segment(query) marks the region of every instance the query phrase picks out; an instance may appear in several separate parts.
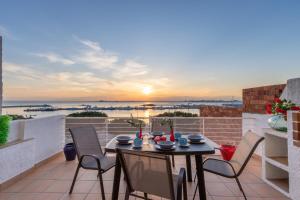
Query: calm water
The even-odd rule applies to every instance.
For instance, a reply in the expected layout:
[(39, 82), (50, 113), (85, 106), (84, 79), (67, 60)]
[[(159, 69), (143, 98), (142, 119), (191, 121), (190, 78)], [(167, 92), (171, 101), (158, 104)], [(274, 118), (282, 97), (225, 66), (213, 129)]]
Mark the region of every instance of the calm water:
[[(182, 101), (184, 102), (176, 102), (172, 101), (168, 102), (95, 102), (81, 101), (73, 102), (69, 102), (63, 101), (65, 102), (51, 101), (5, 101), (2, 106), (26, 106), (28, 107), (23, 107), (3, 108), (3, 114), (12, 114), (31, 115), (34, 117), (39, 117), (55, 115), (60, 114), (65, 114), (65, 115), (76, 112), (81, 112), (79, 111), (72, 111), (66, 110), (43, 112), (25, 112), (24, 110), (30, 106), (28, 105), (38, 105), (47, 104), (57, 108), (69, 108), (73, 107), (78, 108), (82, 107), (85, 105), (95, 106), (102, 107), (120, 107), (120, 106), (124, 107), (128, 106), (132, 107), (141, 106), (144, 104), (154, 104), (158, 106), (186, 105), (212, 105), (235, 104), (239, 104), (240, 102), (190, 102)], [(129, 117), (131, 113), (134, 117), (147, 117), (159, 114), (160, 113), (171, 111), (171, 112), (176, 111), (175, 109), (161, 110), (155, 110), (150, 109), (146, 110), (108, 110), (102, 111), (108, 114), (108, 116), (113, 117)], [(177, 109), (181, 111), (194, 113), (199, 114), (199, 109)]]

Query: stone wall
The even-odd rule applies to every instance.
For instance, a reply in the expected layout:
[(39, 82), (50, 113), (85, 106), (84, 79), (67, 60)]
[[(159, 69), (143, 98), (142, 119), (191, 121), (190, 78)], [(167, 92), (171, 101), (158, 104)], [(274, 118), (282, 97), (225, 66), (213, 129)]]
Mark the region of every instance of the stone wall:
[(265, 105), (273, 101), (275, 97), (280, 97), (286, 85), (287, 84), (278, 84), (280, 85), (275, 85), (259, 87), (253, 88), (243, 89), (243, 112), (248, 113), (264, 114), (266, 113), (265, 109)]
[(239, 107), (230, 107), (220, 106), (206, 105), (204, 106), (200, 106), (200, 112), (199, 110), (200, 116), (201, 117), (242, 117), (242, 113), (243, 109)]

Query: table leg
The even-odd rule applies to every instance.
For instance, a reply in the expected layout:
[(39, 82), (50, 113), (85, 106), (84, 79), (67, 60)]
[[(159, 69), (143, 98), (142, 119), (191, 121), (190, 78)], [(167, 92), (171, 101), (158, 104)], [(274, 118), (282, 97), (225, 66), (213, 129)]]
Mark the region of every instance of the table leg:
[(206, 200), (206, 194), (205, 183), (203, 167), (203, 162), (202, 155), (195, 155), (196, 168), (198, 181), (199, 185), (199, 194), (200, 200)]
[(116, 156), (116, 161), (114, 175), (113, 185), (112, 196), (112, 200), (118, 200), (119, 189), (121, 173), (121, 165), (118, 153)]
[(186, 155), (186, 162), (187, 174), (187, 178), (188, 182), (192, 182), (192, 172), (191, 163), (191, 159), (190, 155)]

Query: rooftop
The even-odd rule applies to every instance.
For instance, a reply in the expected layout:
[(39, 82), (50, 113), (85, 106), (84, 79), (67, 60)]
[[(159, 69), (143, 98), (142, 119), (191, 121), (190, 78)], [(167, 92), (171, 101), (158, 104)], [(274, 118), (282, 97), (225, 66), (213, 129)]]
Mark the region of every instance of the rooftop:
[[(21, 179), (4, 188), (1, 189), (0, 196), (0, 200), (37, 200), (41, 199), (46, 200), (101, 200), (99, 181), (97, 181), (97, 175), (96, 171), (80, 169), (78, 180), (75, 185), (72, 196), (68, 194), (71, 182), (74, 175), (78, 160), (66, 162), (63, 155), (59, 153), (59, 155), (36, 168), (32, 170)], [(245, 170), (246, 170), (240, 177), (241, 182), (249, 200), (282, 200), (289, 199), (262, 181), (261, 176), (261, 160), (255, 157), (251, 159)], [(243, 199), (242, 195), (239, 190), (234, 180), (220, 177), (209, 173), (205, 173), (206, 187), (209, 200), (232, 200)], [(114, 170), (112, 168), (109, 172), (104, 174), (104, 184), (107, 198), (110, 199), (112, 188)], [(177, 172), (181, 167), (185, 167), (185, 158), (181, 156), (176, 156), (176, 166), (173, 172)], [(196, 184), (193, 182), (188, 184), (188, 191), (189, 199), (192, 199)], [(124, 199), (125, 187), (125, 182), (122, 178), (120, 189), (120, 194), (119, 199)], [(162, 199), (160, 198), (151, 196), (152, 199)], [(136, 199), (131, 197), (130, 199)]]

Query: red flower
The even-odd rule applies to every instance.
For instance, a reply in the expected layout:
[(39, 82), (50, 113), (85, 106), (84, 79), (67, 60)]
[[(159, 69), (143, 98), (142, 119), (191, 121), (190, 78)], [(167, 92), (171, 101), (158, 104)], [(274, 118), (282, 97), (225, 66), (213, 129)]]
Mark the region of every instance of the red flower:
[(278, 107), (274, 110), (278, 113), (286, 114), (287, 112), (287, 111), (282, 109)]
[(298, 106), (293, 106), (292, 105), (291, 110), (295, 111), (299, 111), (300, 109), (300, 107)]
[(274, 102), (279, 103), (279, 104), (283, 102), (282, 101), (280, 98), (276, 97), (275, 99), (274, 97)]
[(266, 113), (268, 114), (272, 114), (272, 104), (268, 103), (266, 105)]

